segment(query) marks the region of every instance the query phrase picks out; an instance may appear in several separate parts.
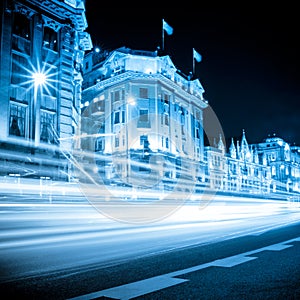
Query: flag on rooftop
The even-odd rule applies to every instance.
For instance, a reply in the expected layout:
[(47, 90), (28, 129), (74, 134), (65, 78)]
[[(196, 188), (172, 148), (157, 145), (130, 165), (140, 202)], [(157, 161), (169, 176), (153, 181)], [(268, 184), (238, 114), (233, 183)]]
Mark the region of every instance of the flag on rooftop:
[(168, 35), (172, 35), (173, 33), (173, 29), (163, 18), (163, 30), (165, 30)]
[(193, 47), (193, 57), (197, 62), (201, 62), (202, 58), (201, 54), (199, 54)]

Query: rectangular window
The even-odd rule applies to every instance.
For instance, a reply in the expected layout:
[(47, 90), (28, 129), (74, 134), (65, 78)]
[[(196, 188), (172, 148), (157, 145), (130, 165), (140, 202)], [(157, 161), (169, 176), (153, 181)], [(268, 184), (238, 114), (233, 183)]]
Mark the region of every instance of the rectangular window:
[(125, 117), (125, 112), (126, 111), (122, 110), (122, 118), (121, 122), (124, 123), (126, 122)]
[(168, 127), (169, 123), (169, 117), (166, 113), (164, 116), (165, 121), (165, 125), (167, 125)]
[(26, 107), (18, 105), (12, 104), (10, 106), (9, 133), (11, 135), (23, 137), (25, 137), (25, 129), (26, 111)]
[(139, 97), (144, 99), (148, 99), (148, 89), (146, 88), (140, 88), (139, 91)]
[(144, 146), (145, 142), (148, 141), (148, 137), (145, 135), (141, 135), (140, 138), (140, 145), (143, 146)]
[(57, 52), (58, 47), (57, 43), (58, 41), (57, 32), (55, 32), (52, 28), (46, 27), (44, 27), (43, 45), (44, 47)]
[(40, 140), (41, 142), (45, 142), (49, 144), (53, 144), (55, 141), (55, 129), (54, 124), (55, 124), (54, 120), (55, 116), (53, 113), (50, 113), (45, 111), (41, 111), (40, 122)]
[(125, 98), (125, 90), (123, 89), (121, 90), (117, 90), (111, 93), (111, 98), (112, 102), (116, 102), (122, 100), (126, 99)]
[(185, 123), (185, 113), (186, 112), (182, 111), (181, 120), (181, 124), (184, 125)]
[(113, 97), (112, 100), (113, 102), (120, 101), (120, 91), (119, 90), (114, 92), (113, 91), (112, 96)]
[(30, 27), (30, 20), (24, 15), (20, 13), (16, 12), (14, 15), (13, 28), (12, 30), (15, 35), (22, 37), (29, 40), (30, 38), (31, 40)]
[(140, 114), (139, 121), (142, 122), (149, 122), (149, 118), (148, 111), (149, 110), (143, 109), (140, 110)]
[(169, 104), (170, 96), (166, 94), (163, 95), (164, 104), (168, 104), (167, 105)]
[(114, 124), (119, 124), (120, 122), (120, 113), (118, 110), (116, 113), (115, 111), (114, 118)]
[(115, 147), (118, 148), (119, 146), (119, 138), (117, 137), (115, 137)]
[(104, 149), (104, 142), (105, 142), (103, 138), (99, 138), (96, 140), (95, 151), (103, 151)]
[(137, 123), (137, 127), (140, 128), (150, 128), (151, 126), (150, 124), (149, 113), (148, 109), (141, 109), (139, 112), (139, 118)]

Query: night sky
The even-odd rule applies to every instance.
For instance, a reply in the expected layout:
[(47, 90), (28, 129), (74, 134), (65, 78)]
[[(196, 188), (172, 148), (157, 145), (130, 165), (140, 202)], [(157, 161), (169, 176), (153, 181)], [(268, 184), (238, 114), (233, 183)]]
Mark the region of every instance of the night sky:
[(164, 45), (165, 51), (171, 58), (176, 68), (187, 74), (193, 70), (193, 48), (202, 55), (202, 61), (195, 64), (195, 78), (199, 78), (205, 90), (204, 96), (216, 114), (221, 124), (227, 143), (232, 137), (240, 139), (243, 128), (249, 143), (259, 143), (269, 136), (277, 135), (292, 145), (300, 145), (300, 128), (299, 124), (300, 108), (300, 57), (299, 34), (300, 24), (296, 3), (292, 5), (285, 2), (277, 6), (268, 7), (251, 2), (248, 7), (244, 1), (241, 6), (225, 5), (221, 7), (216, 4), (203, 6), (200, 1), (196, 6), (190, 1), (176, 6), (174, 1), (172, 7), (165, 4), (164, 9), (155, 2), (141, 2), (136, 6), (119, 6), (115, 2), (107, 3), (101, 8), (95, 7), (95, 1), (86, 0), (87, 31), (91, 34), (93, 45), (109, 51), (125, 46), (135, 50), (144, 50), (155, 51), (162, 43), (162, 18), (174, 29), (172, 36), (165, 33)]

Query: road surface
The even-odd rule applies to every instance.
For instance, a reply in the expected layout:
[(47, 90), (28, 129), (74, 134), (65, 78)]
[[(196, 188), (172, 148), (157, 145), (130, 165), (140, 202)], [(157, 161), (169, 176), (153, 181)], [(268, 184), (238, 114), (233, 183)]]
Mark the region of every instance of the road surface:
[(7, 293), (8, 297), (36, 299), (97, 299), (242, 299), (261, 298), (279, 299), (286, 298), (295, 299), (299, 298), (300, 266), (299, 246), (300, 232), (300, 210), (299, 205), (285, 201), (272, 201), (260, 199), (235, 198), (218, 196), (205, 207), (200, 208), (197, 202), (189, 201), (169, 215), (157, 221), (136, 224), (128, 222), (122, 222), (104, 214), (86, 200), (64, 203), (63, 199), (56, 198), (44, 203), (36, 201), (34, 195), (26, 195), (26, 201), (16, 201), (13, 195), (2, 196), (0, 208), (1, 217), (0, 221), (1, 231), (0, 235), (1, 291)]

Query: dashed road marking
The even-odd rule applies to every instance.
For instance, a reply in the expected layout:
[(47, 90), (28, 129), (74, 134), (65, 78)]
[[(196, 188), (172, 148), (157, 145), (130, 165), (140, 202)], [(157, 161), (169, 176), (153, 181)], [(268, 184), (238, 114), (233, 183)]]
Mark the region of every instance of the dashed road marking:
[(294, 245), (288, 245), (289, 243), (300, 242), (300, 237), (280, 243), (275, 244), (247, 252), (217, 260), (207, 263), (184, 269), (158, 276), (111, 288), (69, 299), (70, 300), (86, 300), (95, 299), (101, 297), (107, 297), (119, 300), (127, 300), (153, 292), (161, 290), (165, 288), (180, 284), (189, 281), (186, 279), (174, 278), (209, 267), (223, 267), (230, 268), (243, 263), (253, 260), (258, 258), (251, 256), (263, 251), (280, 251), (291, 247)]

